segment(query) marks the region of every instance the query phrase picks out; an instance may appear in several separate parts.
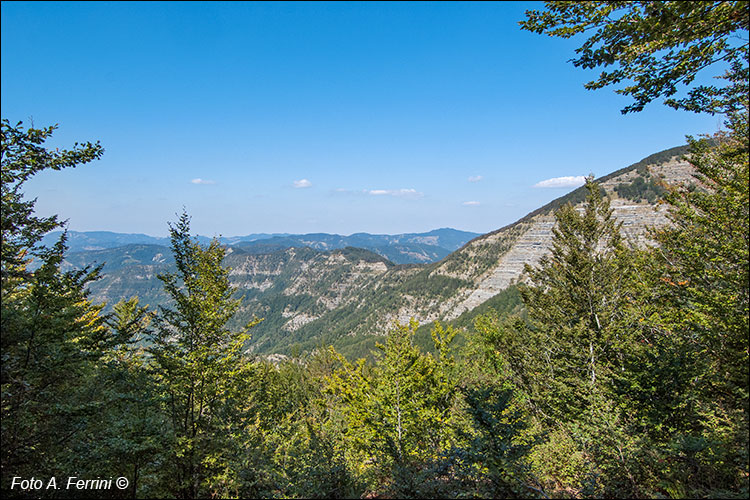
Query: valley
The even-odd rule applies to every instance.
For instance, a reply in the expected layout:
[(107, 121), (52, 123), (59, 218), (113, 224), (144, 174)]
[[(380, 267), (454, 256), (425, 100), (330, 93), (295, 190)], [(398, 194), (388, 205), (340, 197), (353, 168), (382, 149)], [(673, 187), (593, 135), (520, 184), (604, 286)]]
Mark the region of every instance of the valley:
[[(232, 324), (237, 327), (256, 317), (264, 320), (253, 329), (252, 350), (264, 354), (310, 351), (322, 345), (332, 345), (349, 356), (366, 355), (376, 340), (396, 322), (405, 323), (414, 318), (421, 324), (454, 320), (494, 297), (521, 278), (525, 264), (534, 265), (550, 250), (555, 209), (566, 203), (580, 204), (586, 196), (583, 186), (538, 209), (513, 224), (481, 236), (445, 228), (427, 233), (388, 236), (357, 234), (346, 237), (335, 235), (264, 235), (235, 239), (224, 262), (230, 269), (230, 279), (244, 301)], [(647, 228), (666, 223), (664, 208), (650, 191), (663, 192), (667, 185), (691, 182), (692, 167), (680, 158), (687, 151), (685, 146), (662, 151), (597, 180), (610, 199), (615, 218), (622, 223), (623, 236), (633, 245), (647, 244)], [(141, 302), (152, 307), (168, 304), (157, 275), (173, 268), (170, 248), (162, 244), (138, 243), (110, 248), (70, 252), (65, 263), (68, 269), (103, 263), (102, 279), (89, 285), (93, 300), (111, 306), (123, 297), (138, 296)], [(104, 239), (73, 233), (70, 241), (85, 241), (87, 245), (106, 245), (108, 241), (124, 241), (124, 237)], [(428, 262), (417, 265), (405, 257), (412, 253)]]

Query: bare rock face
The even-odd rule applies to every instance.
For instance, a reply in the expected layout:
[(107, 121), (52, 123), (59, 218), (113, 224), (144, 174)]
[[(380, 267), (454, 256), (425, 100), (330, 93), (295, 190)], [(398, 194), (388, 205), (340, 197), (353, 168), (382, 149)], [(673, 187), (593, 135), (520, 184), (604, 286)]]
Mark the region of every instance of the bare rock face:
[[(406, 296), (396, 314), (391, 310), (386, 313), (389, 318), (401, 321), (413, 317), (422, 323), (438, 320), (451, 320), (483, 303), (522, 278), (525, 265), (536, 266), (543, 256), (550, 252), (555, 222), (554, 209), (550, 208), (523, 219), (515, 224), (475, 239), (442, 261), (430, 272), (430, 276), (443, 276), (469, 282), (467, 286), (460, 286), (444, 295), (437, 304), (423, 297), (419, 300)], [(637, 176), (646, 176), (663, 186), (689, 183), (693, 181), (694, 168), (677, 155), (658, 162), (641, 166), (640, 173), (636, 168), (626, 169), (604, 178), (600, 183), (609, 197), (615, 218), (622, 223), (621, 230), (626, 241), (631, 245), (640, 246), (649, 244), (648, 229), (667, 224), (666, 206), (661, 202), (650, 203), (644, 200), (635, 201), (620, 196), (615, 188), (620, 185), (632, 183)], [(582, 201), (577, 205), (582, 207)]]
[(537, 265), (543, 255), (548, 254), (552, 240), (552, 232), (555, 222), (553, 215), (539, 215), (529, 223), (524, 223), (521, 229), (521, 233), (506, 252), (500, 255), (495, 265), (476, 279), (478, 285), (465, 299), (458, 301), (447, 313), (444, 319), (449, 320), (454, 319), (466, 311), (471, 310), (490, 298), (496, 295), (518, 279), (523, 272), (525, 265)]

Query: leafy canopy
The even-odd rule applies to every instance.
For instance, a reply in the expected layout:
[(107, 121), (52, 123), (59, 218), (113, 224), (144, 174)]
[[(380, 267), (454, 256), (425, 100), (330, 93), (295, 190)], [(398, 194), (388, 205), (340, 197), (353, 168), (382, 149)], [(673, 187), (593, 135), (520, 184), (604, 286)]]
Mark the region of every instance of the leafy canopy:
[[(73, 167), (99, 158), (104, 151), (99, 144), (75, 145), (72, 150), (48, 150), (43, 144), (56, 127), (24, 130), (20, 122), (14, 126), (4, 119), (1, 126), (2, 203), (0, 207), (2, 235), (1, 268), (2, 311), (0, 315), (2, 362), (0, 377), (2, 384), (2, 443), (1, 464), (4, 475), (54, 474), (61, 469), (60, 464), (75, 464), (79, 457), (71, 444), (78, 442), (88, 419), (99, 410), (93, 394), (100, 389), (91, 382), (98, 362), (112, 340), (99, 312), (103, 306), (91, 304), (85, 286), (97, 278), (99, 270), (88, 268), (63, 272), (61, 268), (65, 247), (65, 233), (52, 248), (42, 248), (39, 243), (44, 234), (61, 225), (55, 217), (37, 217), (34, 213), (35, 200), (25, 201), (21, 188), (25, 181), (42, 170)], [(37, 268), (34, 272), (27, 268), (32, 258), (36, 259)]]
[(1, 124), (0, 171), (0, 178), (2, 182), (1, 228), (2, 254), (2, 274), (5, 285), (5, 279), (19, 274), (24, 258), (39, 242), (46, 233), (61, 226), (56, 216), (41, 218), (34, 215), (35, 200), (24, 200), (21, 189), (24, 183), (35, 174), (47, 169), (58, 170), (88, 163), (101, 157), (105, 151), (99, 142), (93, 144), (89, 142), (80, 145), (76, 142), (71, 150), (49, 149), (44, 146), (44, 142), (52, 135), (57, 125), (40, 129), (30, 128), (25, 131), (21, 121), (13, 127), (7, 119), (3, 119)]
[(193, 498), (208, 496), (209, 487), (224, 480), (232, 448), (231, 435), (225, 431), (227, 426), (235, 417), (236, 409), (235, 398), (239, 398), (243, 382), (243, 373), (248, 361), (243, 350), (251, 335), (246, 331), (259, 322), (255, 319), (240, 331), (231, 331), (226, 325), (240, 306), (240, 300), (231, 298), (235, 290), (228, 280), (229, 270), (222, 266), (226, 251), (215, 238), (205, 249), (190, 236), (190, 219), (184, 212), (176, 224), (169, 226), (177, 273), (167, 273), (158, 276), (175, 307), (160, 306), (151, 340), (155, 375), (162, 392), (164, 415), (168, 422), (169, 460), (164, 470), (168, 476), (169, 490), (177, 496)]
[[(585, 33), (589, 36), (576, 51), (578, 57), (571, 60), (575, 66), (589, 69), (617, 65), (615, 69), (601, 72), (599, 78), (585, 84), (586, 89), (599, 89), (607, 86), (625, 84), (615, 92), (633, 97), (634, 102), (623, 109), (623, 114), (642, 110), (645, 105), (658, 98), (665, 97), (664, 103), (673, 108), (697, 112), (722, 113), (737, 109), (739, 96), (748, 92), (748, 34), (749, 16), (746, 1), (637, 1), (577, 2), (547, 1), (545, 11), (532, 10), (526, 12), (527, 20), (520, 22), (522, 29), (545, 35), (568, 38)], [(685, 97), (676, 98), (679, 83), (689, 88), (699, 71), (724, 62), (731, 69), (722, 77), (730, 82), (726, 86), (700, 85), (691, 88)]]

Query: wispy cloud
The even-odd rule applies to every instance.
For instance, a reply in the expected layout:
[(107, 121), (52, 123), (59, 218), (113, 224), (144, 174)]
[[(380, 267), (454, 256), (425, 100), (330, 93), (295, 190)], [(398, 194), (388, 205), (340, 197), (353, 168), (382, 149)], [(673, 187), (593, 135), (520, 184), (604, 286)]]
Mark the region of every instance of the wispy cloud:
[(294, 188), (308, 188), (312, 186), (312, 184), (309, 180), (305, 179), (301, 179), (299, 180), (295, 180), (293, 183)]
[(388, 196), (414, 199), (423, 197), (424, 193), (412, 188), (392, 189), (366, 189), (356, 190), (344, 188), (337, 188), (331, 191), (331, 192), (335, 194), (363, 196), (371, 196), (388, 197)]
[(551, 178), (539, 182), (532, 187), (536, 188), (563, 188), (578, 187), (585, 184), (585, 176), (564, 176), (562, 177)]
[(479, 175), (474, 175), (476, 176), (471, 176), (466, 179), (470, 182), (475, 183), (481, 181), (483, 178), (483, 176)]
[(206, 180), (199, 178), (195, 178), (190, 181), (191, 183), (199, 185), (211, 185), (216, 184), (216, 182), (212, 180)]
[(401, 188), (403, 189), (393, 190), (380, 189), (366, 190), (365, 192), (370, 195), (377, 196), (391, 196), (407, 198), (419, 198), (425, 195), (421, 192), (419, 192), (412, 188)]
[(467, 206), (479, 206), (481, 203), (478, 201), (466, 201), (462, 203), (462, 205)]

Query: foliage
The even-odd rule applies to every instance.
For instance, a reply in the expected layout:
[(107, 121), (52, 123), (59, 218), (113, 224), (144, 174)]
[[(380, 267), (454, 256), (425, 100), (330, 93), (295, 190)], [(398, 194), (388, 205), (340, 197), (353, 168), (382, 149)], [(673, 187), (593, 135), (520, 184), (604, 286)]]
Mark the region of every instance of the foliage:
[(515, 392), (511, 386), (498, 381), (494, 378), (479, 376), (462, 389), (471, 423), (472, 435), (464, 449), (454, 449), (452, 453), (462, 459), (456, 463), (456, 476), (461, 479), (461, 487), (458, 491), (466, 490), (471, 491), (477, 496), (485, 498), (520, 498), (537, 496), (538, 491), (530, 482), (526, 458), (532, 443), (527, 434), (528, 418), (522, 407), (514, 398)]
[(616, 193), (622, 197), (636, 202), (643, 201), (653, 204), (656, 200), (661, 198), (665, 194), (666, 190), (662, 185), (649, 175), (646, 177), (639, 175), (632, 182), (619, 184), (614, 188)]
[[(671, 225), (651, 232), (654, 246), (642, 250), (625, 246), (604, 191), (593, 182), (527, 216), (555, 210), (552, 252), (534, 268), (526, 267), (526, 282), (501, 294), (447, 326), (437, 322), (418, 334), (417, 323), (397, 324), (370, 354), (377, 337), (344, 334), (374, 331), (378, 311), (399, 312), (404, 302), (435, 308), (455, 290), (470, 289), (472, 282), (438, 273), (439, 264), (421, 267), (389, 266), (379, 287), (366, 287), (361, 309), (354, 300), (293, 332), (281, 329), (287, 319), (280, 312), (267, 315), (262, 347), (292, 354), (259, 359), (246, 352), (249, 326), (236, 317), (241, 307), (225, 265), (236, 261), (215, 240), (203, 247), (191, 236), (187, 213), (170, 230), (175, 269), (159, 276), (169, 300), (154, 314), (135, 297), (117, 302), (106, 316), (86, 292), (100, 269), (63, 270), (65, 233), (51, 249), (40, 246), (41, 236), (60, 225), (56, 218), (37, 218), (20, 188), (33, 173), (85, 163), (101, 156), (99, 143), (52, 152), (41, 146), (55, 128), (26, 130), (2, 121), (2, 492), (27, 497), (29, 492), (9, 491), (9, 476), (127, 476), (129, 490), (87, 493), (115, 497), (448, 497), (746, 497), (748, 493), (748, 259), (748, 190), (747, 47), (726, 38), (747, 29), (747, 13), (738, 2), (548, 2), (547, 13), (530, 12), (524, 28), (565, 37), (595, 28), (574, 64), (589, 67), (619, 63), (619, 69), (601, 76), (590, 89), (632, 80), (636, 83), (619, 91), (636, 99), (625, 111), (636, 111), (655, 98), (666, 97), (670, 106), (698, 111), (729, 111), (728, 133), (690, 142), (689, 160), (699, 170), (694, 184), (667, 192)], [(321, 316), (329, 310), (316, 299), (355, 275), (358, 262), (384, 263), (371, 252), (347, 248), (334, 254), (345, 263), (291, 296), (284, 293), (303, 265), (290, 266), (295, 251), (307, 261), (331, 256), (308, 248), (263, 256), (280, 271), (267, 295), (249, 286), (247, 312), (302, 311)], [(469, 268), (485, 270), (519, 233), (526, 217), (493, 244), (471, 246), (477, 252), (448, 258), (442, 267), (456, 277)], [(616, 188), (623, 197), (648, 198), (658, 190), (645, 165), (685, 154), (685, 147), (664, 151), (605, 178), (636, 170), (636, 181)], [(679, 82), (691, 83), (698, 69), (719, 57), (731, 64), (727, 87), (694, 87), (684, 99), (674, 99)], [(141, 246), (115, 265), (125, 274), (132, 260), (149, 259), (149, 250)], [(456, 341), (462, 327), (469, 342)]]
[[(680, 318), (681, 323), (700, 333), (700, 340), (707, 355), (718, 357), (713, 362), (719, 380), (741, 388), (747, 380), (748, 284), (749, 279), (748, 268), (749, 215), (748, 210), (748, 124), (746, 111), (732, 116), (729, 123), (729, 133), (718, 133), (718, 147), (710, 147), (706, 140), (691, 140), (692, 150), (690, 161), (697, 168), (696, 182), (702, 188), (693, 190), (685, 189), (672, 192), (669, 201), (672, 207), (669, 215), (674, 225), (655, 231), (655, 236), (661, 247), (661, 261), (665, 266), (662, 286), (668, 293), (670, 304), (678, 304), (689, 310), (689, 316)], [(747, 398), (742, 394), (737, 394), (738, 401)]]
[(85, 439), (75, 448), (83, 463), (79, 470), (87, 470), (92, 477), (126, 477), (129, 481), (127, 492), (130, 497), (163, 495), (166, 491), (156, 480), (160, 463), (160, 453), (167, 444), (164, 439), (166, 422), (159, 410), (159, 389), (148, 365), (150, 360), (145, 354), (144, 345), (149, 334), (153, 314), (140, 305), (137, 296), (117, 303), (107, 321), (113, 340), (113, 346), (106, 351), (90, 381), (96, 388), (95, 399), (98, 403), (98, 411), (87, 420)]
[(178, 222), (169, 228), (177, 272), (160, 275), (166, 291), (175, 303), (174, 310), (161, 306), (156, 319), (156, 329), (152, 336), (153, 347), (149, 349), (154, 358), (155, 375), (163, 397), (163, 411), (168, 422), (167, 433), (169, 452), (162, 471), (173, 495), (188, 499), (207, 495), (220, 483), (232, 450), (228, 435), (221, 432), (236, 410), (233, 403), (238, 394), (245, 361), (243, 350), (249, 336), (245, 331), (258, 321), (250, 322), (243, 331), (233, 332), (225, 327), (239, 306), (239, 301), (231, 298), (234, 291), (228, 282), (228, 270), (221, 266), (226, 250), (215, 240), (205, 249), (190, 239), (188, 214), (183, 213)]
[[(61, 262), (66, 247), (64, 234), (51, 249), (37, 245), (44, 234), (60, 225), (56, 217), (42, 218), (34, 216), (34, 201), (24, 201), (21, 187), (32, 175), (47, 169), (57, 170), (89, 162), (102, 155), (102, 146), (89, 144), (69, 150), (48, 151), (43, 145), (56, 127), (23, 130), (21, 122), (12, 128), (7, 120), (2, 120), (2, 375), (2, 453), (3, 491), (9, 487), (5, 480), (11, 475), (56, 474), (78, 458), (70, 451), (70, 444), (84, 439), (86, 419), (97, 412), (94, 386), (89, 382), (99, 359), (111, 340), (99, 307), (87, 299), (86, 285), (97, 278), (99, 270), (90, 268), (62, 273)], [(27, 266), (33, 257), (39, 262), (36, 271), (30, 271)]]
[[(642, 251), (630, 251), (631, 274), (622, 277), (627, 300), (622, 304), (622, 319), (613, 330), (623, 344), (621, 371), (612, 371), (610, 398), (599, 400), (611, 409), (588, 425), (583, 418), (573, 427), (550, 429), (558, 443), (536, 446), (532, 454), (538, 474), (553, 478), (558, 490), (567, 483), (570, 495), (590, 495), (600, 491), (615, 493), (611, 488), (629, 481), (641, 494), (678, 496), (727, 497), (748, 495), (748, 226), (748, 11), (742, 2), (547, 2), (546, 12), (529, 11), (523, 29), (568, 38), (592, 29), (573, 63), (588, 68), (618, 63), (619, 67), (585, 86), (592, 89), (629, 81), (633, 83), (616, 91), (635, 98), (622, 112), (640, 111), (649, 102), (662, 96), (671, 108), (726, 114), (729, 131), (698, 141), (691, 139), (688, 159), (697, 169), (696, 181), (667, 194), (672, 224), (651, 233), (658, 246)], [(529, 356), (528, 343), (517, 334), (525, 326), (517, 321), (490, 326), (483, 335), (486, 343)], [(677, 98), (677, 84), (691, 85), (699, 71), (718, 62), (729, 67), (723, 87), (701, 85), (690, 88), (684, 97)], [(523, 356), (502, 354), (500, 361), (519, 386), (528, 387), (536, 378), (521, 378)], [(565, 443), (573, 446), (559, 456), (581, 457), (564, 475), (548, 466)], [(635, 182), (617, 189), (625, 197), (648, 197), (649, 185)], [(620, 479), (607, 456), (616, 446), (627, 476)], [(583, 448), (575, 443), (588, 434), (588, 443), (609, 442), (609, 447)], [(591, 457), (598, 463), (595, 471), (585, 466)]]
[(651, 271), (654, 278), (651, 292), (659, 305), (651, 318), (651, 325), (671, 338), (670, 343), (685, 361), (680, 368), (682, 377), (686, 379), (682, 403), (686, 408), (670, 444), (680, 466), (669, 482), (702, 494), (725, 495), (727, 490), (748, 492), (748, 341), (749, 221), (747, 108), (742, 112), (731, 115), (728, 124), (728, 132), (717, 134), (712, 144), (705, 139), (691, 141), (690, 161), (696, 166), (696, 189), (683, 188), (672, 192), (669, 197), (671, 226), (653, 232), (660, 250), (652, 252)]
[(374, 365), (368, 366), (363, 359), (353, 364), (340, 357), (341, 367), (333, 372), (328, 381), (328, 391), (336, 397), (346, 423), (347, 460), (357, 473), (367, 478), (371, 488), (388, 491), (399, 497), (419, 496), (427, 486), (429, 464), (437, 461), (456, 439), (455, 433), (459, 417), (455, 412), (458, 396), (452, 372), (453, 364), (449, 349), (456, 332), (438, 325), (432, 331), (437, 354), (436, 358), (422, 353), (411, 343), (418, 324), (413, 321), (408, 325), (396, 324), (388, 336), (385, 344), (378, 344), (379, 351)]
[[(542, 258), (538, 268), (525, 267), (532, 285), (522, 287), (521, 291), (532, 325), (531, 332), (539, 349), (547, 352), (547, 361), (534, 363), (544, 384), (552, 384), (558, 389), (551, 399), (532, 399), (538, 411), (558, 421), (583, 412), (591, 405), (594, 395), (604, 390), (612, 369), (620, 367), (622, 340), (612, 330), (621, 317), (626, 295), (622, 277), (628, 274), (629, 263), (619, 230), (621, 223), (615, 222), (608, 201), (602, 198), (596, 185), (588, 183), (589, 197), (581, 214), (570, 204), (557, 211), (551, 256)], [(529, 395), (540, 394), (538, 390), (530, 386)]]
[(24, 201), (21, 189), (24, 183), (37, 173), (47, 169), (58, 170), (85, 164), (101, 157), (104, 151), (99, 143), (93, 144), (88, 142), (79, 146), (77, 142), (71, 150), (48, 150), (43, 145), (56, 129), (57, 125), (41, 129), (30, 128), (24, 131), (22, 122), (12, 127), (7, 119), (3, 119), (1, 124), (2, 144), (0, 152), (2, 189), (2, 221), (0, 225), (2, 233), (2, 276), (3, 282), (23, 274), (25, 259), (34, 255), (34, 250), (41, 238), (48, 232), (61, 226), (56, 217), (39, 218), (33, 215), (35, 200)]
[[(599, 79), (586, 83), (587, 90), (630, 82), (615, 92), (633, 97), (634, 102), (623, 109), (623, 113), (641, 111), (645, 105), (662, 96), (668, 106), (697, 112), (724, 113), (734, 110), (741, 104), (737, 96), (747, 93), (748, 67), (748, 27), (750, 23), (746, 3), (739, 1), (697, 1), (577, 2), (547, 1), (545, 11), (527, 10), (527, 19), (520, 23), (522, 29), (567, 39), (586, 32), (588, 37), (576, 51), (578, 58), (571, 60), (576, 67), (591, 68), (616, 64), (618, 68), (600, 73)], [(724, 62), (731, 69), (723, 76), (729, 83), (723, 87), (708, 85), (693, 86), (685, 97), (675, 98), (679, 84), (689, 87), (700, 70)]]
[(278, 363), (260, 362), (249, 366), (245, 396), (240, 403), (240, 417), (235, 420), (232, 433), (242, 450), (231, 463), (237, 494), (245, 498), (272, 497), (323, 498), (356, 496), (357, 484), (345, 462), (340, 443), (341, 427), (324, 390), (324, 377), (330, 374), (339, 361), (327, 350), (321, 350), (303, 360), (299, 358)]
[(476, 327), (488, 358), (500, 374), (519, 391), (538, 427), (538, 442), (531, 455), (532, 468), (545, 489), (574, 492), (574, 494), (628, 496), (643, 494), (632, 472), (641, 452), (640, 441), (632, 438), (630, 421), (619, 409), (627, 406), (627, 399), (619, 387), (636, 351), (638, 328), (627, 306), (631, 297), (628, 277), (634, 273), (633, 262), (620, 234), (620, 224), (614, 220), (608, 200), (601, 198), (599, 187), (589, 181), (586, 185), (589, 195), (580, 213), (570, 204), (557, 211), (551, 256), (542, 258), (537, 268), (526, 267), (529, 283), (520, 288), (529, 319), (516, 318), (502, 319), (492, 315), (478, 318)]
[(530, 412), (532, 446), (526, 462), (530, 468), (532, 484), (537, 481), (546, 492), (577, 496), (736, 496), (748, 491), (748, 348), (748, 160), (747, 113), (732, 115), (728, 133), (691, 143), (690, 160), (698, 170), (695, 183), (668, 193), (672, 225), (652, 232), (659, 246), (640, 250), (625, 248), (607, 203), (590, 184), (589, 197), (580, 214), (571, 205), (557, 211), (552, 254), (537, 267), (527, 269), (529, 284), (520, 288), (529, 318), (504, 318), (489, 314), (477, 318), (478, 343), (501, 379), (510, 383)]

